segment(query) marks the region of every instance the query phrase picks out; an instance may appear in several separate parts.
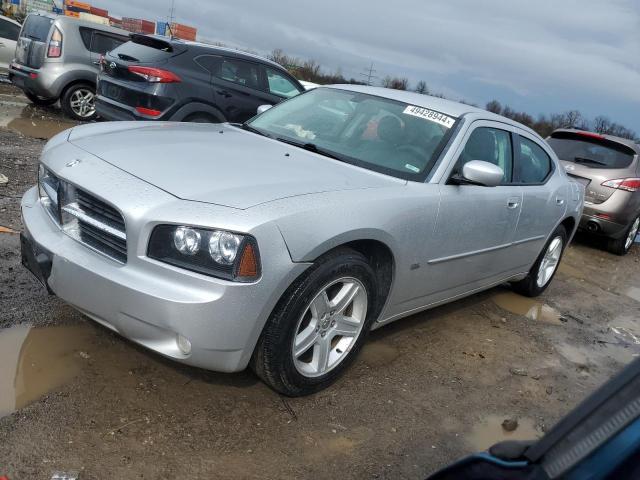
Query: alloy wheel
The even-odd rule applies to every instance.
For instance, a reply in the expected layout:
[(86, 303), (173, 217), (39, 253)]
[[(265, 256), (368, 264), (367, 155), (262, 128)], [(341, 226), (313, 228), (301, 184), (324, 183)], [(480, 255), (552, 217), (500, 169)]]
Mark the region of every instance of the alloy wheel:
[(537, 284), (539, 288), (543, 287), (550, 281), (558, 266), (563, 248), (563, 240), (559, 235), (551, 241), (539, 266), (537, 278)]
[(80, 88), (73, 92), (70, 99), (70, 105), (73, 112), (80, 118), (88, 118), (94, 115), (95, 111), (95, 94), (89, 89)]
[(638, 233), (640, 229), (640, 217), (638, 217), (634, 222), (630, 230), (627, 238), (625, 244), (625, 250), (629, 250), (634, 242)]
[(295, 368), (302, 375), (308, 377), (319, 377), (332, 370), (346, 358), (357, 341), (365, 324), (368, 301), (367, 291), (363, 284), (355, 278), (347, 277), (336, 280), (322, 288), (309, 304), (297, 324), (293, 338), (292, 353)]

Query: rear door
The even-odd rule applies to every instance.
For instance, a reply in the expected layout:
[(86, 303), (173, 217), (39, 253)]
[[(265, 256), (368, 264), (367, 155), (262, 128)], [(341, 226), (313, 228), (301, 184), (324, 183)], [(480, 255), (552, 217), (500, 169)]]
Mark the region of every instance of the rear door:
[(514, 241), (514, 258), (518, 263), (513, 267), (520, 267), (526, 270), (531, 266), (541, 251), (548, 237), (564, 216), (566, 211), (570, 193), (568, 183), (563, 173), (558, 170), (545, 146), (536, 138), (528, 133), (522, 131), (516, 136), (514, 174), (514, 183), (521, 186), (523, 197), (523, 203)]
[(54, 20), (48, 17), (34, 14), (30, 14), (26, 19), (19, 36), (15, 52), (15, 58), (17, 63), (31, 68), (37, 69), (41, 67), (44, 61), (48, 42)]
[(258, 63), (232, 57), (223, 56), (214, 73), (212, 83), (217, 105), (222, 111), (227, 121), (241, 123), (251, 118), (257, 114), (257, 109), (260, 105), (276, 103), (282, 99), (269, 92), (269, 89), (264, 66)]
[(0, 71), (7, 71), (10, 63), (14, 57), (16, 48), (16, 43), (18, 39), (20, 30), (21, 27), (3, 18), (0, 18)]

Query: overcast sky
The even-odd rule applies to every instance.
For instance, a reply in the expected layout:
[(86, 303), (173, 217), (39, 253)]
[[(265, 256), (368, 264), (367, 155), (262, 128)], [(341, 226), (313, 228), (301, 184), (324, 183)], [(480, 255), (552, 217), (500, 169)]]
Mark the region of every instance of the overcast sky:
[[(198, 27), (200, 37), (264, 53), (279, 48), (292, 55), (317, 60), (328, 72), (339, 68), (346, 77), (363, 78), (359, 75), (373, 62), (378, 76), (393, 75), (408, 77), (414, 87), (418, 80), (425, 80), (431, 90), (482, 105), (494, 98), (533, 115), (577, 109), (590, 117), (602, 114), (640, 133), (640, 0), (397, 0), (384, 2), (368, 0), (175, 0), (175, 20)], [(167, 20), (172, 0), (92, 0), (94, 5), (109, 9), (112, 14), (158, 20)]]

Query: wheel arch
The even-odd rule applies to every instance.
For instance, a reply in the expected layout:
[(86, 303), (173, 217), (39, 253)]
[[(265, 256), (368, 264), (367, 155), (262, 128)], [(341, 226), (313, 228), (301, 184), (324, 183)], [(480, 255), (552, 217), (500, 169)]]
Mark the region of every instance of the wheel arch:
[(183, 121), (188, 117), (200, 114), (209, 116), (213, 119), (217, 119), (219, 123), (223, 123), (227, 121), (223, 113), (215, 106), (201, 102), (193, 101), (181, 106), (176, 112), (171, 115), (170, 120), (173, 121)]

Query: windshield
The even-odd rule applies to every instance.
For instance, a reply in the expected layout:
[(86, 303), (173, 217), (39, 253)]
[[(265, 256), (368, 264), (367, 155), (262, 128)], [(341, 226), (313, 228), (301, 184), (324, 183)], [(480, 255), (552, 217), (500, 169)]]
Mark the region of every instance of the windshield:
[(594, 137), (590, 137), (578, 134), (558, 132), (548, 139), (548, 143), (555, 152), (559, 159), (566, 161), (577, 163), (581, 163), (592, 168), (607, 168), (620, 169), (629, 167), (633, 160), (634, 152), (630, 148), (618, 143), (607, 140)]
[(424, 178), (433, 167), (449, 136), (456, 119), (443, 113), (381, 97), (331, 88), (318, 88), (280, 104), (252, 120), (249, 126), (271, 137), (372, 170), (407, 179)]

